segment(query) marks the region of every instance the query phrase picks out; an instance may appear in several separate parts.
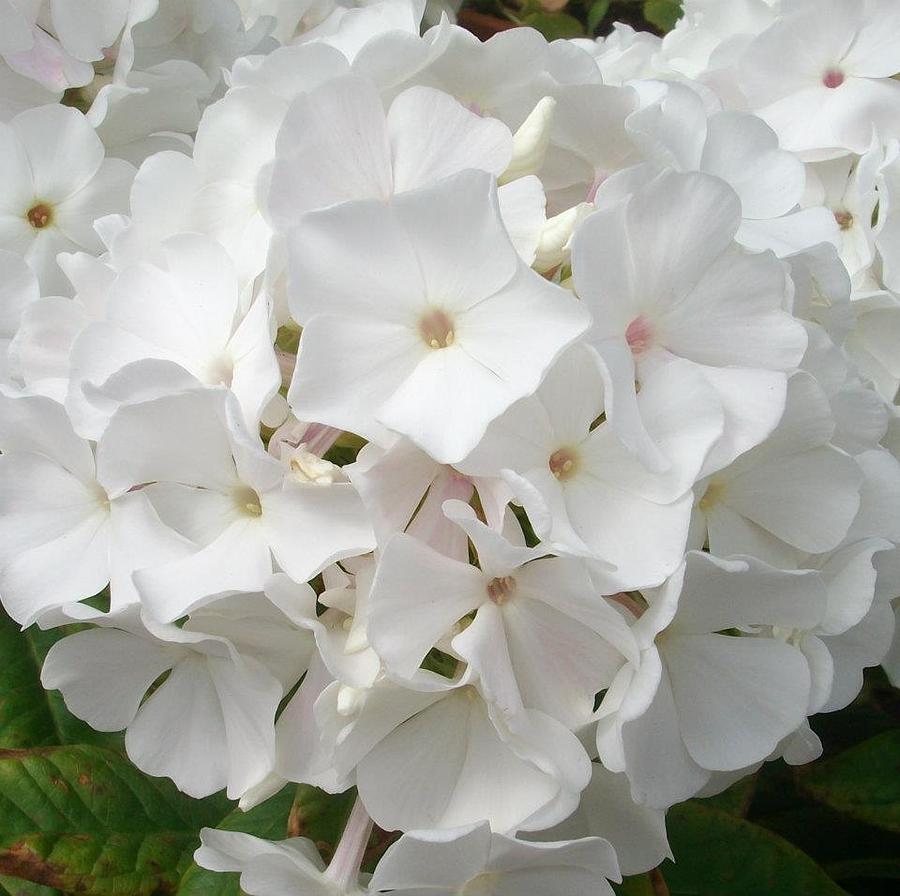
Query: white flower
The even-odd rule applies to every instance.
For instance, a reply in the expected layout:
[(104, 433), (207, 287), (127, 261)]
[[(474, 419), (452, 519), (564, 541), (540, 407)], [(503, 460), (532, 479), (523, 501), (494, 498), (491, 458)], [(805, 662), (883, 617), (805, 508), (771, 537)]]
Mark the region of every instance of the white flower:
[(418, 894), (427, 891), (435, 896), (457, 896), (463, 894), (514, 892), (520, 896), (544, 896), (551, 888), (554, 896), (610, 896), (613, 892), (606, 879), (621, 880), (616, 856), (608, 842), (597, 838), (545, 843), (528, 842), (491, 832), (490, 826), (483, 824), (444, 832), (417, 831), (407, 833), (387, 851), (379, 863), (370, 883), (370, 891)]
[(573, 240), (572, 254), (575, 288), (595, 316), (589, 339), (611, 371), (614, 405), (609, 416), (613, 425), (648, 462), (660, 465), (659, 451), (644, 437), (627, 438), (635, 417), (633, 385), (655, 369), (670, 372), (676, 360), (689, 362), (715, 389), (725, 414), (725, 434), (706, 462), (707, 472), (722, 466), (763, 439), (774, 427), (782, 411), (787, 372), (798, 366), (807, 342), (802, 328), (785, 310), (787, 287), (783, 269), (771, 253), (750, 255), (732, 241), (742, 218), (739, 198), (723, 181), (705, 174), (664, 172), (644, 187), (621, 199), (612, 199), (584, 222)]
[(836, 548), (845, 538), (860, 505), (859, 490), (863, 478), (855, 461), (829, 443), (835, 429), (827, 399), (812, 377), (800, 372), (790, 379), (784, 416), (768, 440), (742, 455), (734, 463), (697, 486), (697, 542), (702, 543), (707, 532), (710, 551), (720, 557), (745, 552), (779, 566), (793, 567), (802, 554), (821, 554)]
[[(195, 797), (207, 796), (226, 786), (233, 800), (261, 781), (273, 767), (275, 747), (275, 713), (285, 692), (296, 683), (307, 667), (313, 644), (308, 634), (290, 627), (288, 619), (266, 601), (248, 595), (224, 600), (196, 612), (182, 627), (161, 624), (131, 612), (105, 619), (102, 627), (76, 633), (58, 641), (47, 655), (42, 672), (42, 683), (49, 689), (60, 689), (70, 710), (99, 730), (114, 731), (127, 727), (125, 742), (129, 758), (147, 774), (170, 776), (183, 791)], [(167, 677), (146, 700), (144, 695), (165, 672)]]
[(872, 149), (860, 157), (848, 156), (807, 166), (807, 193), (806, 204), (824, 207), (832, 212), (840, 230), (841, 257), (852, 279), (866, 272), (875, 258), (875, 236), (873, 230), (873, 216), (879, 200), (876, 190), (876, 177), (884, 154), (874, 137)]
[(27, 396), (0, 397), (0, 508), (2, 519), (2, 549), (0, 553), (0, 593), (7, 612), (23, 625), (55, 619), (98, 617), (102, 613), (78, 602), (98, 594), (109, 583), (111, 612), (139, 601), (131, 579), (134, 570), (152, 562), (164, 562), (184, 552), (180, 540), (167, 533), (144, 495), (123, 493), (113, 501), (98, 481), (92, 444), (77, 437), (62, 406), (47, 397)]
[[(175, 620), (194, 607), (219, 595), (261, 590), (274, 569), (274, 562), (302, 583), (339, 558), (367, 552), (375, 542), (356, 492), (348, 482), (325, 487), (298, 482), (245, 431), (237, 410), (221, 390), (193, 390), (123, 406), (113, 416), (98, 450), (99, 478), (111, 494), (123, 494), (138, 485), (157, 510), (162, 521), (183, 538), (188, 554), (170, 563), (141, 569), (134, 580), (152, 614), (165, 621)], [(146, 442), (151, 433), (156, 445), (148, 451)]]
[[(401, 193), (389, 206), (376, 200), (348, 203), (306, 215), (290, 235), (292, 314), (305, 327), (288, 399), (296, 416), (350, 430), (379, 442), (386, 427), (407, 436), (439, 462), (454, 463), (465, 457), (481, 438), (489, 422), (519, 398), (533, 391), (556, 356), (589, 327), (589, 315), (570, 295), (539, 277), (523, 265), (501, 224), (495, 189), (488, 175), (467, 171), (427, 188)], [(347, 242), (357, 250), (347, 256)]]
[(204, 384), (227, 386), (237, 398), (248, 426), (255, 429), (265, 406), (278, 390), (281, 379), (273, 349), (269, 307), (265, 296), (258, 297), (248, 309), (229, 255), (209, 237), (181, 233), (160, 245), (160, 263), (129, 266), (121, 272), (108, 291), (103, 315), (81, 332), (71, 349), (71, 379), (67, 405), (81, 432), (95, 436), (104, 429), (111, 411), (91, 405), (91, 389), (102, 388), (108, 379), (131, 363), (152, 359), (173, 362)]
[[(634, 625), (634, 632), (644, 647), (639, 666), (624, 668), (605, 696), (599, 711), (598, 744), (601, 761), (612, 771), (626, 771), (635, 801), (663, 808), (694, 795), (708, 782), (711, 772), (741, 769), (766, 758), (781, 740), (796, 729), (805, 718), (810, 696), (811, 679), (807, 659), (798, 648), (764, 635), (753, 636), (758, 627), (812, 628), (823, 616), (826, 592), (816, 572), (783, 572), (751, 558), (721, 560), (699, 552), (688, 553), (685, 566), (660, 589), (647, 595), (648, 607)], [(737, 635), (720, 634), (728, 629), (738, 629)]]
[(477, 116), (445, 93), (428, 87), (413, 87), (397, 95), (386, 113), (373, 82), (353, 74), (333, 79), (293, 102), (278, 136), (278, 155), (271, 179), (269, 210), (280, 229), (289, 230), (303, 212), (353, 199), (384, 198), (433, 183), (470, 167), (499, 175), (508, 165), (512, 151), (512, 136), (503, 123)]
[(811, 158), (831, 158), (850, 152), (861, 154), (868, 150), (874, 125), (883, 137), (898, 136), (897, 118), (900, 107), (900, 84), (890, 78), (900, 70), (900, 16), (893, 0), (806, 0), (796, 5), (753, 40), (740, 59), (740, 83), (753, 109), (778, 133), (783, 147)]
[(316, 705), (316, 716), (323, 730), (323, 742), (331, 747), (331, 762), (340, 777), (356, 768), (356, 783), (366, 809), (382, 829), (453, 828), (489, 820), (494, 831), (541, 829), (558, 822), (573, 811), (590, 776), (590, 762), (577, 738), (557, 721), (535, 710), (525, 710), (511, 723), (484, 701), (466, 674), (452, 681), (422, 670), (414, 683), (415, 690), (384, 683), (360, 695), (354, 707), (341, 706), (337, 701), (342, 689), (338, 682), (326, 688)]
[[(821, 203), (812, 203), (812, 208), (800, 209), (806, 178), (803, 165), (794, 155), (780, 148), (777, 135), (758, 117), (724, 109), (708, 115), (700, 95), (686, 85), (670, 84), (663, 98), (633, 113), (625, 122), (626, 131), (651, 163), (681, 171), (698, 171), (713, 175), (727, 182), (740, 197), (742, 221), (735, 235), (736, 242), (754, 251), (770, 249), (780, 257), (824, 242), (838, 243), (838, 226)], [(634, 183), (639, 184), (648, 173), (639, 168), (630, 173)]]
[(446, 637), (450, 652), (468, 662), (488, 700), (511, 717), (527, 706), (555, 717), (574, 730), (590, 721), (596, 694), (607, 687), (626, 658), (637, 659), (637, 647), (622, 617), (596, 593), (584, 562), (576, 559), (546, 557), (547, 549), (514, 545), (476, 519), (470, 508), (458, 501), (448, 501), (443, 510), (466, 531), (477, 552), (480, 568), (446, 558), (407, 535), (396, 535), (383, 550), (369, 598), (369, 639), (389, 670), (407, 679), (412, 678), (429, 651)]
[(722, 435), (722, 412), (711, 389), (700, 375), (684, 366), (674, 365), (645, 379), (635, 404), (647, 427), (654, 450), (666, 458), (667, 470), (652, 473), (625, 446), (604, 416), (619, 394), (606, 392), (588, 350), (576, 346), (553, 367), (534, 397), (521, 400), (491, 426), (482, 442), (460, 466), (463, 471), (481, 475), (504, 475), (526, 508), (537, 535), (563, 549), (606, 562), (601, 578), (610, 585), (607, 593), (658, 584), (680, 564), (687, 538), (692, 488), (711, 448)]
[(103, 145), (81, 113), (73, 109), (60, 106), (43, 106), (20, 113), (7, 124), (0, 123), (0, 246), (23, 256), (38, 276), (44, 294), (67, 293), (68, 285), (56, 263), (58, 252), (86, 249), (99, 253), (103, 247), (92, 225), (96, 218), (126, 209), (128, 191), (135, 170), (122, 160), (104, 158)]

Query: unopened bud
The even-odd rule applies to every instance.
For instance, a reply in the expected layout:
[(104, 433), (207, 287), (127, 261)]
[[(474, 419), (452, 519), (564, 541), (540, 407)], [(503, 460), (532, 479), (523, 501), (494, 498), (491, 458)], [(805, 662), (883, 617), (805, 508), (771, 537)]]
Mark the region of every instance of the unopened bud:
[(507, 183), (527, 175), (537, 173), (543, 165), (550, 138), (551, 129), (557, 103), (553, 97), (547, 96), (540, 100), (513, 136), (513, 151), (512, 158), (508, 167), (498, 180), (500, 184)]
[(571, 239), (578, 224), (595, 209), (587, 203), (581, 203), (547, 220), (540, 236), (533, 266), (539, 273), (546, 273), (569, 260)]

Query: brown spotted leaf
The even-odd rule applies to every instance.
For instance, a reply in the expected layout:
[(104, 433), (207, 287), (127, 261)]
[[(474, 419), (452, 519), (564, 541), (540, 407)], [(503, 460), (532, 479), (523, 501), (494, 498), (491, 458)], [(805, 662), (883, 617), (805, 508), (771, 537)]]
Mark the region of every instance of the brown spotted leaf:
[(97, 746), (66, 746), (18, 750), (0, 750), (0, 875), (10, 879), (21, 879), (46, 888), (95, 896), (149, 896), (173, 892), (197, 844), (200, 826), (217, 824), (232, 805), (219, 796), (197, 801), (184, 796), (168, 780), (145, 777), (122, 754)]

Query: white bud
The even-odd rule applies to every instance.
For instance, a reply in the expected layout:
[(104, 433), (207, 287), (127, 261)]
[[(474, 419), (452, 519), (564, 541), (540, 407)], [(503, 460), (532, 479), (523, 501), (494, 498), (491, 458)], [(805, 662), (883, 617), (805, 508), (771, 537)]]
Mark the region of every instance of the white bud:
[(527, 175), (537, 173), (542, 167), (550, 139), (550, 135), (557, 102), (553, 97), (547, 96), (541, 99), (516, 132), (513, 138), (513, 151), (512, 158), (508, 167), (498, 180), (501, 185)]

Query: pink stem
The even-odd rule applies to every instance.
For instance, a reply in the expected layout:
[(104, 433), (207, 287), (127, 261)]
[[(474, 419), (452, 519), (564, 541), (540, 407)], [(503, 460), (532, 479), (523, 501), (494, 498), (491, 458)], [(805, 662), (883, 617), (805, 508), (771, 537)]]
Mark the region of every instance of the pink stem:
[(373, 827), (373, 822), (358, 796), (331, 861), (325, 873), (325, 877), (334, 882), (342, 892), (346, 893), (357, 887), (358, 877), (368, 841)]

